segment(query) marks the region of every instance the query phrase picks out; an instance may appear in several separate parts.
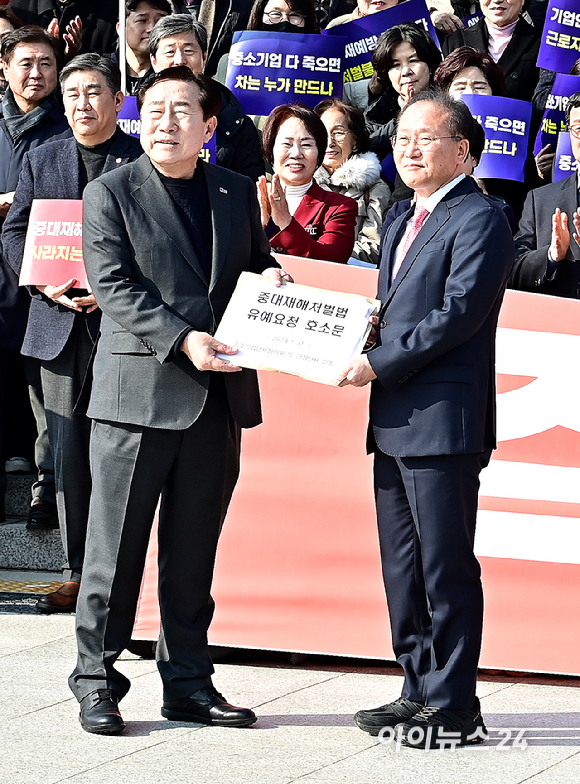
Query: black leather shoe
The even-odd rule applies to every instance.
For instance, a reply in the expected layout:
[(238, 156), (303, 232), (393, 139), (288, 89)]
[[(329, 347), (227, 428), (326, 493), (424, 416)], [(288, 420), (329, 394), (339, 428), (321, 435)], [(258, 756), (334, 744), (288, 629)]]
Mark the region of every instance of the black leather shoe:
[(412, 748), (429, 749), (441, 749), (481, 743), (488, 738), (487, 730), (481, 715), (479, 701), (477, 698), (472, 710), (456, 710), (427, 706), (407, 721), (401, 724), (399, 729), (402, 744)]
[(56, 504), (39, 499), (35, 499), (30, 507), (26, 527), (27, 530), (49, 530), (58, 528), (59, 524)]
[(394, 701), (385, 705), (373, 709), (357, 711), (354, 718), (355, 723), (359, 728), (373, 736), (377, 736), (383, 727), (392, 727), (411, 718), (416, 714), (424, 707), (422, 703), (417, 702), (401, 697)]
[(83, 698), (80, 704), (80, 713), (79, 718), (82, 728), (89, 733), (104, 734), (120, 734), (126, 727), (118, 708), (118, 697), (112, 690), (102, 689), (90, 693)]
[(161, 711), (162, 716), (173, 721), (192, 722), (219, 726), (242, 727), (250, 726), (258, 720), (252, 710), (233, 706), (227, 703), (222, 695), (217, 692), (212, 686), (198, 690), (186, 698), (173, 701), (164, 701)]

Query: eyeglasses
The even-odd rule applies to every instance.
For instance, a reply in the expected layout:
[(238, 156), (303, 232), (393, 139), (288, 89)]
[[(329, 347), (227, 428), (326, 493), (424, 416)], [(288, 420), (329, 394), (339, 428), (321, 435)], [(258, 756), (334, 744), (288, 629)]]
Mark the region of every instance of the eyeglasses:
[(303, 14), (292, 12), (288, 14), (278, 11), (272, 11), (270, 12), (265, 12), (264, 16), (268, 17), (271, 24), (276, 24), (285, 19), (295, 26), (301, 26), (304, 24), (306, 16)]
[(570, 126), (570, 134), (577, 139), (580, 139), (580, 124), (576, 124), (572, 126)]
[[(459, 141), (464, 138), (456, 135), (437, 137), (433, 137), (426, 135), (421, 135), (415, 138), (415, 142), (420, 149), (425, 150), (430, 148), (434, 142), (444, 139), (452, 139)], [(401, 150), (406, 149), (414, 138), (404, 135), (395, 135), (390, 138), (394, 149)]]
[(340, 130), (333, 130), (328, 133), (329, 137), (334, 141), (338, 143), (342, 143), (345, 139), (346, 135), (350, 133), (350, 131)]

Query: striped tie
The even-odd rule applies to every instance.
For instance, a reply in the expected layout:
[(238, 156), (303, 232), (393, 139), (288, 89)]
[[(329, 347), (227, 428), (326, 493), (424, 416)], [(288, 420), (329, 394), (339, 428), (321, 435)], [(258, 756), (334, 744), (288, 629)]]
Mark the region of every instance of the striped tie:
[(397, 275), (411, 245), (417, 236), (423, 225), (426, 219), (430, 214), (428, 210), (423, 207), (415, 208), (415, 212), (409, 222), (410, 228), (406, 236), (401, 252), (397, 254), (398, 260), (393, 269), (392, 280), (394, 280)]

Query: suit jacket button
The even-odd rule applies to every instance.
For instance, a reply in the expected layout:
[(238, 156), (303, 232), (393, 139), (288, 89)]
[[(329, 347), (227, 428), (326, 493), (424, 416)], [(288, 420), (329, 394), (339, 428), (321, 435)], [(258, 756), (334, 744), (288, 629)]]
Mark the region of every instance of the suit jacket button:
[(518, 79), (519, 77), (519, 76), (518, 72), (513, 72), (510, 74), (510, 78), (514, 79)]
[(386, 321), (382, 320), (379, 325), (381, 329), (383, 329), (389, 324)]

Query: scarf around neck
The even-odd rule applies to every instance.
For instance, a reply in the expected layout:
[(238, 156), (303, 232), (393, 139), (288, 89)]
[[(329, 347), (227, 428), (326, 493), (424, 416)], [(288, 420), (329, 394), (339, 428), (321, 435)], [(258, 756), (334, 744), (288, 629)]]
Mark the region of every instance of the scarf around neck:
[(7, 130), (12, 140), (15, 145), (19, 142), (23, 135), (33, 128), (39, 126), (44, 118), (52, 110), (52, 103), (50, 95), (42, 103), (26, 114), (22, 114), (15, 100), (14, 96), (10, 87), (8, 87), (4, 96), (2, 103), (2, 108)]

